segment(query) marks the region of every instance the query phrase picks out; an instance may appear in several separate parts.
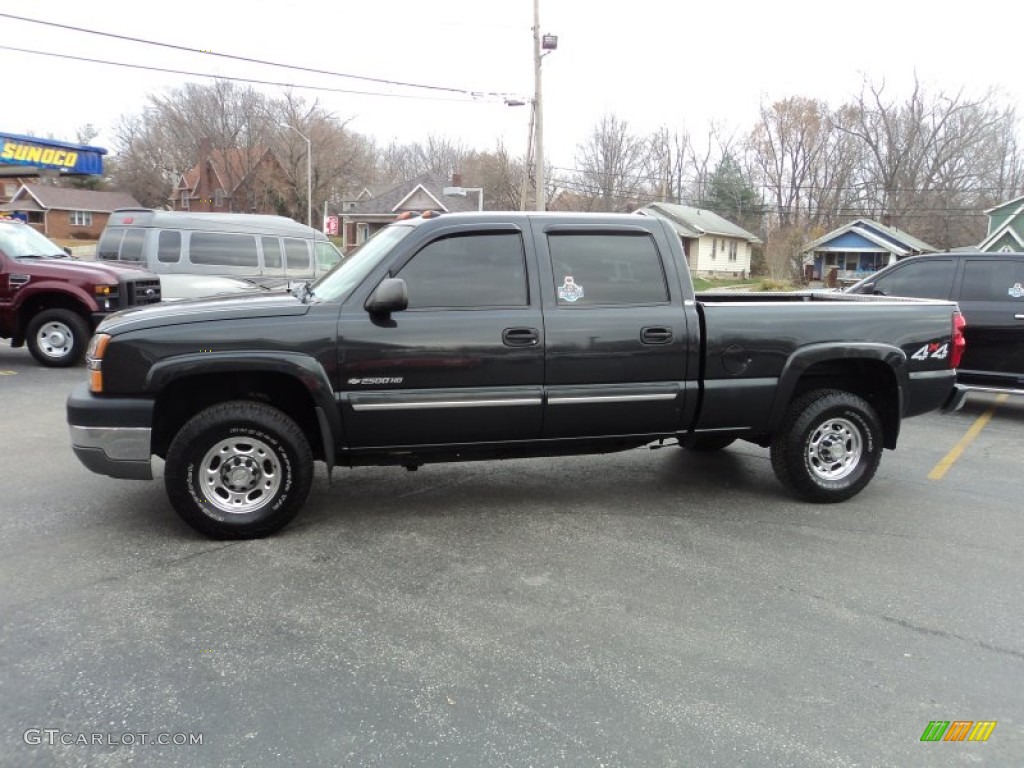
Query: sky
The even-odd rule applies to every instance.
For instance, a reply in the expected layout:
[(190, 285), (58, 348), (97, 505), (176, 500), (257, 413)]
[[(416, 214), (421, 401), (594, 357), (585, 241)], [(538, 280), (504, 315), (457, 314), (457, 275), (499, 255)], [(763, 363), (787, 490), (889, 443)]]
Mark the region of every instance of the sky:
[[(451, 89), (415, 89), (254, 64), (91, 35), (0, 17), (0, 71), (5, 72), (0, 107), (0, 131), (74, 140), (77, 128), (89, 123), (101, 131), (91, 144), (112, 147), (114, 126), (122, 115), (141, 112), (148, 96), (210, 78), (146, 71), (6, 50), (3, 46), (218, 75), (373, 93), (342, 93), (294, 88), (379, 143), (424, 141), (428, 136), (444, 136), (475, 149), (492, 149), (500, 139), (514, 155), (526, 152), (530, 107), (506, 105), (503, 95), (534, 98), (533, 0), (337, 0), (331, 3), (210, 0), (157, 3), (0, 0), (0, 12), (202, 50), (361, 76)], [(691, 3), (680, 0), (539, 0), (541, 32), (558, 35), (558, 48), (543, 59), (542, 94), (546, 159), (558, 169), (573, 169), (578, 151), (603, 115), (612, 114), (643, 135), (663, 126), (705, 137), (712, 121), (737, 134), (749, 132), (761, 103), (798, 95), (824, 99), (835, 106), (855, 96), (866, 78), (904, 96), (916, 77), (930, 89), (977, 95), (996, 87), (1001, 103), (1017, 106), (1024, 96), (1016, 46), (992, 44), (998, 28), (1018, 29), (1024, 21), (1024, 6), (1010, 2), (997, 15), (978, 6), (914, 0), (860, 0), (854, 4), (788, 0)], [(256, 85), (271, 97), (282, 94), (280, 86)]]

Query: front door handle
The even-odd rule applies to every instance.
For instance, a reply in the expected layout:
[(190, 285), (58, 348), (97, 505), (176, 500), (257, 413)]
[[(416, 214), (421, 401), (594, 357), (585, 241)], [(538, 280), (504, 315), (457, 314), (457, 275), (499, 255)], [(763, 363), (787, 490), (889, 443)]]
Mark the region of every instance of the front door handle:
[(641, 328), (641, 342), (647, 344), (667, 344), (672, 342), (673, 338), (673, 333), (672, 328), (655, 326)]
[(1015, 319), (1022, 320), (1024, 320), (1024, 314), (1015, 314)]
[(502, 338), (504, 345), (511, 347), (526, 347), (535, 346), (539, 343), (540, 337), (539, 330), (535, 328), (521, 327), (504, 329), (502, 333)]

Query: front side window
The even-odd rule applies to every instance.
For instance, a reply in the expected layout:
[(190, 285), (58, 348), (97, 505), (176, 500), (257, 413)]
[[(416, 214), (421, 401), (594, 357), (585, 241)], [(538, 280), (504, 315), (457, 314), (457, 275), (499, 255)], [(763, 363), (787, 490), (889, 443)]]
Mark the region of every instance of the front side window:
[(332, 243), (326, 242), (315, 242), (316, 256), (316, 263), (317, 271), (321, 272), (325, 272), (331, 269), (342, 260), (342, 256)]
[(145, 230), (140, 228), (127, 228), (125, 232), (121, 245), (119, 260), (123, 261), (136, 262), (142, 261), (143, 255), (143, 246)]
[(887, 296), (948, 299), (955, 267), (953, 260), (928, 259), (928, 260), (905, 265), (876, 280), (874, 291)]
[(204, 232), (192, 232), (190, 238), (190, 258), (192, 263), (198, 265), (231, 266), (258, 268), (258, 258), (255, 236)]
[(963, 281), (959, 299), (963, 301), (990, 301), (1015, 302), (1024, 307), (1024, 258), (1011, 260), (968, 260), (965, 266)]
[(549, 234), (548, 244), (553, 266), (557, 305), (565, 307), (599, 305), (664, 303), (669, 300), (668, 288), (659, 253), (653, 240), (648, 234), (616, 233)]
[(97, 258), (101, 260), (118, 260), (121, 242), (125, 229), (120, 227), (108, 227), (101, 236), (97, 249)]
[(405, 280), (408, 292), (409, 308), (470, 308), (527, 306), (529, 302), (523, 244), (519, 233), (480, 233), (443, 237), (426, 245), (395, 275)]

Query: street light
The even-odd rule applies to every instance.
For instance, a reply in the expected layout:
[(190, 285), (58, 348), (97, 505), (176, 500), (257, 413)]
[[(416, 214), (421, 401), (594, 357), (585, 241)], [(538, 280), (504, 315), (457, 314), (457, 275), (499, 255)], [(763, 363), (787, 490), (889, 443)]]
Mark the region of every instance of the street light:
[(279, 127), (289, 128), (297, 133), (302, 138), (306, 141), (307, 145), (307, 225), (312, 229), (312, 163), (311, 140), (300, 131), (292, 125), (287, 123), (279, 123)]

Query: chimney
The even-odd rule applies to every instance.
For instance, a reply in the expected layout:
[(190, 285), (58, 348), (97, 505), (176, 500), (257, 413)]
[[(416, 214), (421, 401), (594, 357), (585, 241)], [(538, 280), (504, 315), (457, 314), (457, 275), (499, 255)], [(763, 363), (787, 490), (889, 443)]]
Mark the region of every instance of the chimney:
[(452, 187), (463, 187), (462, 181), (462, 177), (461, 173), (453, 172), (452, 177)]

